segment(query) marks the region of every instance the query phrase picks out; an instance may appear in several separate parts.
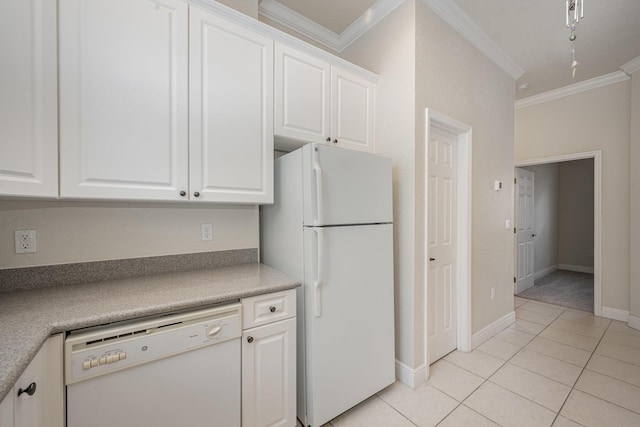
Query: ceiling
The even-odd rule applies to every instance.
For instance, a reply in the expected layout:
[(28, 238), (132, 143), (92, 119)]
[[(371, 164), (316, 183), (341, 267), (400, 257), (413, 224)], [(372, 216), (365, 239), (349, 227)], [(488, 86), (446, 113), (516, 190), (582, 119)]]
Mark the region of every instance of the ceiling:
[[(577, 25), (575, 47), (578, 66), (575, 78), (571, 77), (571, 44), (569, 40), (569, 31), (565, 25), (565, 0), (422, 0), (429, 4), (441, 5), (463, 17), (463, 24), (469, 18), (476, 24), (479, 30), (492, 46), (518, 70), (511, 75), (518, 76), (524, 68), (524, 73), (516, 81), (516, 88), (523, 83), (529, 84), (529, 90), (516, 90), (517, 99), (531, 96), (618, 71), (621, 66), (640, 56), (640, 0), (585, 0), (585, 17)], [(309, 24), (324, 28), (339, 37), (352, 31), (351, 24), (366, 22), (374, 25), (379, 21), (362, 18), (382, 9), (393, 10), (391, 3), (401, 4), (403, 0), (268, 0), (269, 3), (277, 3), (306, 18)], [(477, 33), (471, 32), (466, 35), (473, 40)]]

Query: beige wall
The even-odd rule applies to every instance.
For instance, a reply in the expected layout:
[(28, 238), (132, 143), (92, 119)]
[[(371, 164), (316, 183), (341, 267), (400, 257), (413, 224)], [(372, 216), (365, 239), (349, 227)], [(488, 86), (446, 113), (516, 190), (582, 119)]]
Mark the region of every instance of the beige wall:
[(219, 3), (223, 4), (239, 11), (255, 19), (258, 19), (259, 10), (258, 6), (259, 0), (215, 0)]
[(632, 88), (631, 93), (631, 117), (630, 121), (631, 125), (630, 174), (630, 269), (630, 314), (636, 318), (634, 325), (640, 324), (640, 212), (640, 70), (632, 74), (631, 84)]
[(376, 117), (375, 152), (393, 158), (394, 226), (394, 251), (396, 323), (396, 358), (412, 367), (420, 364), (415, 355), (422, 351), (416, 344), (422, 319), (415, 309), (414, 268), (413, 252), (415, 243), (414, 236), (414, 182), (415, 170), (414, 161), (415, 129), (414, 114), (415, 62), (415, 34), (414, 2), (409, 0), (348, 48), (342, 57), (380, 75), (376, 90)]
[(594, 251), (594, 162), (592, 158), (559, 163), (559, 190), (558, 213), (559, 232), (558, 239), (558, 264), (563, 265), (592, 268), (594, 264), (593, 249)]
[[(513, 310), (513, 236), (504, 227), (504, 220), (512, 218), (513, 136), (513, 114), (514, 81), (418, 0), (410, 0), (346, 50), (341, 56), (380, 75), (377, 90), (377, 112), (376, 151), (394, 159), (395, 262), (396, 272), (397, 359), (413, 368), (424, 365), (425, 314), (423, 277), (424, 201), (424, 162), (425, 108), (430, 108), (473, 126), (473, 263), (472, 267), (473, 331), (478, 331)], [(507, 184), (505, 189), (497, 193), (493, 191), (493, 182), (496, 178)], [(495, 285), (498, 298), (490, 300), (490, 289)]]
[[(0, 201), (0, 268), (9, 268), (116, 259), (259, 247), (258, 210), (256, 206), (222, 206), (208, 207), (179, 204), (105, 203), (14, 201)], [(30, 254), (15, 254), (14, 230), (36, 229), (37, 252)], [(201, 241), (201, 223), (212, 223), (214, 239), (206, 242)]]
[(515, 129), (515, 161), (522, 161), (597, 150), (602, 150), (602, 306), (629, 311), (629, 214), (630, 96), (631, 90), (630, 81), (624, 81), (516, 110)]
[[(424, 108), (433, 109), (472, 127), (472, 264), (471, 268), (472, 300), (472, 331), (475, 333), (513, 311), (514, 243), (512, 229), (505, 229), (505, 220), (513, 218), (513, 160), (515, 83), (513, 79), (422, 3), (418, 0), (417, 29), (416, 116), (418, 153), (423, 154), (424, 129)], [(424, 194), (424, 176), (416, 175), (418, 194)], [(503, 190), (496, 192), (493, 188), (494, 180), (503, 181)], [(424, 210), (416, 212), (417, 220), (422, 225), (425, 215)], [(491, 299), (491, 287), (496, 287), (496, 299)], [(421, 295), (416, 308), (423, 312)]]

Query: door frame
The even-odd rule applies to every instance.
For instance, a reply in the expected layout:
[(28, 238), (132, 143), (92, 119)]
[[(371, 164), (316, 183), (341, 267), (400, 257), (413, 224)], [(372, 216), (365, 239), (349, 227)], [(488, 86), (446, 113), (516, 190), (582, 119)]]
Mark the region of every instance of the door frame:
[(423, 256), (421, 261), (423, 272), (424, 300), (424, 361), (427, 380), (429, 376), (429, 370), (428, 347), (429, 343), (428, 316), (428, 262), (426, 258), (428, 251), (428, 215), (429, 211), (428, 200), (428, 178), (429, 174), (428, 147), (431, 126), (457, 135), (457, 218), (456, 225), (457, 229), (456, 248), (456, 291), (457, 349), (466, 352), (471, 351), (471, 236), (472, 225), (471, 218), (472, 194), (472, 127), (466, 124), (426, 107), (425, 112), (425, 138), (424, 163), (425, 167), (424, 198), (424, 226)]
[(526, 160), (514, 161), (514, 174), (516, 168), (530, 166), (555, 163), (577, 160), (588, 159), (593, 159), (594, 163), (594, 264), (594, 315), (598, 316), (602, 316), (602, 271), (601, 264), (602, 244), (601, 231), (602, 227), (601, 223), (602, 217), (602, 150), (576, 153)]

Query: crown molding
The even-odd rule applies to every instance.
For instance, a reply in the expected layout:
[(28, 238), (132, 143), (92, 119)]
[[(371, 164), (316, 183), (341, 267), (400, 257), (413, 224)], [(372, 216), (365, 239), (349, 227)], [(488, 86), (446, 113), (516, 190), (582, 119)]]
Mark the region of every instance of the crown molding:
[(421, 0), (457, 31), (466, 39), (488, 57), (497, 65), (517, 81), (526, 71), (513, 59), (478, 25), (454, 2), (450, 0)]
[(341, 44), (340, 52), (344, 50), (360, 37), (389, 15), (407, 0), (378, 0), (354, 22), (342, 32), (340, 36)]
[(339, 52), (341, 47), (340, 36), (324, 27), (307, 18), (288, 8), (275, 0), (261, 0), (259, 7), (259, 14), (299, 33), (335, 51)]
[(612, 73), (611, 73), (587, 80), (557, 89), (542, 93), (518, 100), (515, 103), (516, 110), (538, 104), (586, 91), (627, 80), (630, 78), (624, 71), (617, 71)]
[(620, 67), (621, 70), (630, 75), (631, 74), (635, 72), (640, 70), (640, 56), (639, 56), (634, 59), (626, 63)]
[(275, 0), (261, 0), (259, 7), (259, 14), (280, 24), (300, 34), (337, 52), (341, 52), (401, 5), (405, 0), (379, 0), (339, 35), (288, 8)]

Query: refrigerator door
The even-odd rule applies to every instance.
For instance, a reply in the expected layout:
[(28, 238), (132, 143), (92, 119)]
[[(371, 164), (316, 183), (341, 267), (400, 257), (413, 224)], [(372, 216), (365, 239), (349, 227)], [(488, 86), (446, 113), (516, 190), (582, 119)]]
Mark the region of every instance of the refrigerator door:
[(367, 153), (317, 144), (308, 144), (303, 147), (304, 213), (304, 226), (313, 226), (378, 223), (391, 223), (393, 218), (392, 205), (392, 168), (391, 159)]
[[(318, 427), (394, 382), (395, 378), (394, 357), (394, 326), (392, 232), (392, 224), (356, 226), (305, 228), (304, 233), (305, 254), (305, 285), (306, 368), (306, 393), (297, 397), (306, 400), (306, 425)], [(297, 414), (304, 420), (304, 414)]]

